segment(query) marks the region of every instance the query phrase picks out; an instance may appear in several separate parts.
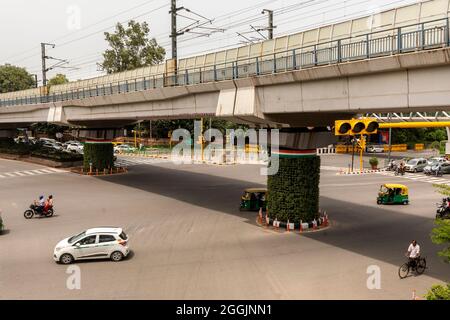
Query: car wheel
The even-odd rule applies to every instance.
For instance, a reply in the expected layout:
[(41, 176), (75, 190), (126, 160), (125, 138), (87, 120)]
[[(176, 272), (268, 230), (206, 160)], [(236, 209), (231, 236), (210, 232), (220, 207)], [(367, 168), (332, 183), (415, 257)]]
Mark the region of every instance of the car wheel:
[(61, 263), (66, 265), (71, 264), (74, 260), (73, 256), (70, 254), (66, 254), (68, 253), (64, 254), (60, 257), (60, 261)]
[(121, 261), (124, 257), (124, 256), (120, 251), (116, 251), (112, 253), (110, 257), (112, 261), (117, 262)]
[(409, 202), (408, 201), (404, 201), (403, 204), (404, 205), (408, 205)]
[(377, 200), (377, 204), (380, 205), (382, 204), (382, 201), (381, 200)]

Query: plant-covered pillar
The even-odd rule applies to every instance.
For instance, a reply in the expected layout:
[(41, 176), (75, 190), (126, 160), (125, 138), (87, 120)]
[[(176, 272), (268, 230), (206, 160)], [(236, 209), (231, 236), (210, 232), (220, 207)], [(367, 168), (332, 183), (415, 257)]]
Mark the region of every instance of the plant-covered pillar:
[(113, 145), (111, 141), (95, 141), (87, 140), (84, 146), (84, 170), (94, 170), (102, 171), (106, 169), (110, 169), (114, 167), (114, 152)]
[(87, 170), (102, 171), (114, 168), (114, 148), (112, 142), (113, 138), (123, 135), (123, 130), (112, 128), (86, 128), (82, 129), (76, 129), (72, 131), (72, 137), (79, 139), (86, 139), (84, 147), (84, 169)]
[(320, 158), (316, 154), (316, 150), (280, 150), (279, 154), (279, 169), (277, 174), (268, 177), (268, 214), (270, 218), (285, 222), (298, 223), (302, 220), (304, 222), (309, 222), (315, 219), (319, 212), (319, 192), (320, 170)]

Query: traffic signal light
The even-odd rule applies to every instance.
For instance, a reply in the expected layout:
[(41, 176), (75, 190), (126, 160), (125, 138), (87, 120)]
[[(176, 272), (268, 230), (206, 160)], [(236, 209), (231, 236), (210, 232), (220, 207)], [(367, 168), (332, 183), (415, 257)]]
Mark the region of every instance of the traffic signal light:
[(378, 132), (379, 125), (376, 119), (370, 118), (363, 119), (341, 120), (335, 121), (335, 136), (341, 136), (366, 135), (377, 134)]

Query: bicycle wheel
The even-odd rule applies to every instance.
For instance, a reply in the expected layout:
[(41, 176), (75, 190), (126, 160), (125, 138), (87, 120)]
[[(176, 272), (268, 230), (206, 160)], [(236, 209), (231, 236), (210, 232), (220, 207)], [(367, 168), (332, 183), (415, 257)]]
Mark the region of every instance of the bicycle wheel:
[(409, 273), (409, 267), (408, 263), (403, 264), (401, 267), (400, 267), (398, 272), (400, 279), (403, 279), (407, 277)]
[(421, 259), (417, 262), (416, 271), (417, 274), (420, 275), (424, 273), (426, 269), (426, 260), (423, 258)]

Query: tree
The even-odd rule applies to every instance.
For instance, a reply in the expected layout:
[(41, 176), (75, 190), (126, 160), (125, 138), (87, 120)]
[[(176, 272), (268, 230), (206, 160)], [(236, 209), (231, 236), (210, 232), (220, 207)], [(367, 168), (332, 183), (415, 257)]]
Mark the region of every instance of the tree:
[(0, 67), (0, 93), (4, 93), (28, 89), (35, 87), (35, 80), (33, 76), (27, 72), (25, 68), (10, 65), (6, 64), (1, 66)]
[(142, 67), (154, 65), (164, 61), (165, 55), (165, 49), (157, 44), (155, 38), (149, 38), (149, 25), (145, 22), (141, 24), (132, 20), (130, 20), (126, 29), (122, 24), (118, 23), (114, 33), (105, 32), (105, 38), (111, 48), (103, 52), (104, 61), (100, 65), (108, 74), (130, 70)]
[(446, 261), (444, 262), (450, 263), (450, 220), (438, 220), (434, 223), (436, 224), (436, 229), (435, 227), (432, 231), (431, 237), (434, 244), (443, 245), (447, 246), (445, 249), (439, 252), (439, 256), (440, 256)]
[[(434, 244), (447, 246), (443, 250), (439, 252), (439, 256), (443, 258), (446, 263), (450, 263), (450, 220), (435, 220), (436, 228), (432, 229), (431, 238)], [(431, 288), (425, 296), (427, 300), (450, 300), (450, 284), (447, 284), (447, 286), (436, 285)], [(434, 185), (438, 192), (445, 196), (450, 196), (450, 186), (436, 184), (438, 185)]]
[[(433, 243), (440, 245), (445, 245), (448, 247), (439, 253), (439, 255), (444, 258), (445, 262), (450, 263), (450, 220), (436, 220), (436, 228), (432, 232), (431, 236)], [(436, 184), (435, 187), (439, 193), (447, 197), (450, 197), (450, 186), (446, 185)]]
[(393, 129), (392, 136), (393, 144), (413, 144), (417, 143), (441, 141), (447, 140), (447, 134), (445, 129), (439, 128), (415, 128), (413, 129)]
[(58, 74), (52, 78), (48, 81), (48, 86), (59, 85), (64, 84), (69, 82), (68, 78), (63, 74)]

